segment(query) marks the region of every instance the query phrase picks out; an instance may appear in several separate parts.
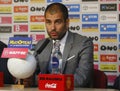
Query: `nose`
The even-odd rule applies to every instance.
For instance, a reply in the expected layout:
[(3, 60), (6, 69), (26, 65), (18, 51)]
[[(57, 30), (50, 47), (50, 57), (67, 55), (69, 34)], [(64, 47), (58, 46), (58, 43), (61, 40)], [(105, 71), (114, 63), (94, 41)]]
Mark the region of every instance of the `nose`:
[(51, 26), (52, 30), (56, 29), (55, 28), (55, 24), (53, 22)]

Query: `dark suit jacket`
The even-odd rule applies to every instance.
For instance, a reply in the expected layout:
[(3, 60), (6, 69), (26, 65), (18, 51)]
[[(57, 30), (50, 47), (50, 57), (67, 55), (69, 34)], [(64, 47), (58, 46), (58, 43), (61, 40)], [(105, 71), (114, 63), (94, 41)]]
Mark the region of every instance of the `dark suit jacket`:
[(0, 72), (3, 72), (4, 74), (4, 83), (6, 84), (10, 84), (14, 83), (12, 75), (10, 74), (8, 70), (7, 65), (8, 58), (1, 58), (2, 53), (4, 48), (8, 47), (7, 46), (6, 44), (0, 41)]
[[(73, 33), (69, 31), (65, 46), (63, 54), (63, 59), (62, 70), (63, 74), (74, 74), (74, 86), (77, 87), (88, 87), (90, 86), (92, 81), (93, 65), (93, 42), (88, 38), (84, 36), (76, 34), (77, 33)], [(39, 53), (36, 57), (38, 64), (37, 70), (40, 70), (41, 73), (47, 73), (49, 61), (51, 57), (52, 48), (53, 44), (52, 45), (52, 41), (50, 38), (50, 41), (40, 54)], [(36, 52), (44, 42), (45, 40), (46, 39), (39, 41), (36, 46), (34, 55), (36, 55)], [(71, 58), (69, 57), (73, 57), (72, 59), (68, 60), (67, 59)]]

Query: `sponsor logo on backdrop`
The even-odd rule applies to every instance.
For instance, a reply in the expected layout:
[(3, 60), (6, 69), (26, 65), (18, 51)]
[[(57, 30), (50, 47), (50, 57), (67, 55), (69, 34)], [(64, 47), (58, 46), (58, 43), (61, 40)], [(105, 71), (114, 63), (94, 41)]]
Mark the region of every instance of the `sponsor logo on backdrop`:
[(14, 34), (14, 37), (28, 37), (28, 35), (26, 34)]
[(35, 42), (39, 41), (40, 40), (45, 38), (45, 35), (43, 34), (31, 34), (30, 37), (32, 37), (32, 41)]
[(0, 0), (0, 4), (12, 4), (12, 0)]
[(98, 32), (98, 24), (82, 24), (82, 31), (85, 32)]
[(62, 2), (62, 0), (47, 0), (47, 3), (56, 2)]
[(87, 12), (99, 12), (99, 4), (82, 4), (81, 7), (81, 11), (86, 13)]
[(100, 57), (100, 61), (103, 62), (117, 62), (117, 55), (115, 54), (101, 54)]
[(25, 25), (18, 24), (14, 25), (14, 32), (28, 32), (28, 25)]
[(30, 0), (30, 3), (45, 3), (45, 0)]
[(100, 31), (103, 32), (117, 32), (117, 24), (100, 24)]
[(117, 42), (117, 34), (100, 34), (100, 41), (103, 42)]
[(8, 47), (11, 48), (27, 48), (31, 49), (32, 47), (32, 37), (11, 37), (9, 38)]
[(80, 22), (80, 15), (78, 14), (70, 14), (69, 16), (70, 22)]
[(70, 26), (69, 29), (75, 31), (77, 30), (78, 32), (80, 30), (80, 26), (78, 25), (74, 26)]
[(98, 64), (101, 66), (99, 66), (101, 71), (110, 72), (117, 72), (117, 64), (112, 64), (114, 63), (110, 64)]
[(69, 12), (80, 12), (80, 4), (65, 4), (68, 9)]
[(43, 11), (41, 12), (45, 11), (45, 7), (43, 6), (44, 7), (36, 6), (38, 7), (34, 6), (31, 6), (30, 8), (30, 12), (37, 12), (35, 13), (39, 12)]
[(40, 15), (34, 15), (30, 16), (30, 22), (44, 22), (44, 16)]
[(82, 14), (82, 22), (97, 22), (98, 20), (98, 14)]
[(72, 2), (80, 2), (80, 0), (62, 0), (62, 2), (67, 2), (65, 3), (69, 2), (67, 3)]
[(94, 41), (98, 41), (99, 40), (98, 36), (89, 36), (89, 38), (90, 38)]
[(89, 2), (90, 1), (99, 1), (97, 0), (81, 0), (84, 2), (85, 1)]
[(94, 53), (94, 62), (98, 62), (99, 58), (98, 57), (98, 53)]
[(94, 44), (94, 52), (98, 52), (98, 44)]
[(0, 26), (0, 33), (11, 33), (12, 31), (12, 26)]
[(117, 4), (100, 4), (100, 11), (117, 11)]
[(30, 31), (33, 32), (45, 32), (45, 28), (44, 24), (31, 24), (30, 27)]
[(22, 2), (21, 3), (25, 2), (29, 2), (29, 0), (14, 0), (15, 4), (16, 3)]
[(12, 6), (0, 6), (0, 14), (12, 14)]
[(117, 51), (117, 49), (118, 49), (116, 45), (109, 46), (105, 45), (101, 45), (100, 47), (101, 51)]
[(28, 6), (14, 6), (14, 13), (27, 13), (28, 11)]
[(12, 24), (12, 17), (8, 16), (0, 16), (0, 24)]
[(113, 2), (118, 0), (101, 0), (99, 1), (106, 2)]
[(17, 23), (27, 23), (28, 21), (28, 15), (15, 15), (14, 18), (14, 22)]
[(117, 22), (118, 20), (118, 14), (112, 13), (107, 14), (109, 13), (105, 14), (100, 14), (100, 22)]

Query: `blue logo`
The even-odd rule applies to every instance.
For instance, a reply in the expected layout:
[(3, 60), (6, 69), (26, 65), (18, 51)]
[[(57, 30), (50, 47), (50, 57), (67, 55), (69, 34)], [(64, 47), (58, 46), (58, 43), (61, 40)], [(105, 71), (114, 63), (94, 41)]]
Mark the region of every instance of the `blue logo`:
[(69, 12), (80, 12), (80, 4), (66, 4), (66, 8), (67, 7)]
[(58, 68), (59, 64), (59, 59), (57, 57), (53, 56), (52, 59), (52, 68)]
[(98, 20), (98, 14), (82, 14), (82, 21), (85, 22), (97, 22)]
[(11, 48), (27, 48), (31, 49), (32, 47), (32, 37), (10, 37), (9, 40), (8, 47)]
[(54, 2), (62, 2), (62, 0), (47, 0), (47, 3)]
[(116, 32), (117, 30), (117, 24), (100, 24), (100, 31), (103, 32)]

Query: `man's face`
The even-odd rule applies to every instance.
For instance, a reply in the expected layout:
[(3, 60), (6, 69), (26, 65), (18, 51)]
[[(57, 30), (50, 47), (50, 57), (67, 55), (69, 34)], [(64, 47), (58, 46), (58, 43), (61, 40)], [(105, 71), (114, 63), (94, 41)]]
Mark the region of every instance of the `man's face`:
[(58, 12), (54, 13), (56, 12), (50, 13), (51, 12), (46, 12), (45, 18), (45, 22), (48, 35), (53, 39), (61, 39), (65, 34), (68, 29), (69, 24), (69, 20), (67, 19), (68, 20), (64, 20), (62, 13), (60, 11)]

